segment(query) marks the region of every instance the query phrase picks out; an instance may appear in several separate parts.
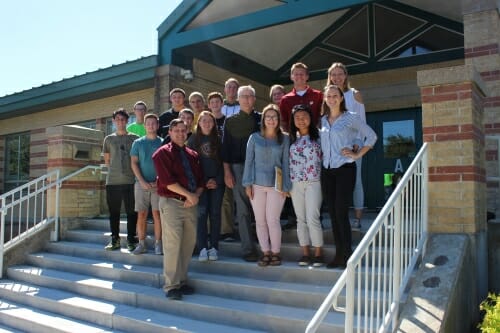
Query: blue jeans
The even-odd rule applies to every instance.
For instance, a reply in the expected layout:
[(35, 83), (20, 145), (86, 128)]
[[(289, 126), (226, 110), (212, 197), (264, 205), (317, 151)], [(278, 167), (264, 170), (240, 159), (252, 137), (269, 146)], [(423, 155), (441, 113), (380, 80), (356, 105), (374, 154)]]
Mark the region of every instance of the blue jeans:
[(202, 193), (199, 199), (198, 206), (197, 240), (197, 245), (198, 249), (209, 248), (208, 243), (207, 234), (208, 230), (207, 225), (207, 218), (210, 217), (210, 246), (218, 250), (218, 245), (221, 226), (221, 212), (222, 200), (224, 195), (225, 187), (223, 184), (219, 184), (216, 189), (209, 190), (205, 189)]

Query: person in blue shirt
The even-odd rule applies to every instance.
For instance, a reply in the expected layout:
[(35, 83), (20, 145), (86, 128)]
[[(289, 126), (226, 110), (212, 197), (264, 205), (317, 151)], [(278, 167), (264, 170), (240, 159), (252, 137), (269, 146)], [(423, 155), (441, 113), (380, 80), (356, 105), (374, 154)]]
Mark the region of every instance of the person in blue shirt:
[(152, 158), (153, 153), (162, 145), (162, 139), (156, 134), (159, 126), (158, 116), (154, 114), (146, 114), (144, 123), (146, 130), (146, 135), (134, 141), (130, 153), (132, 170), (136, 178), (136, 182), (134, 186), (135, 206), (135, 210), (137, 213), (137, 231), (139, 242), (133, 253), (137, 255), (147, 252), (147, 248), (145, 243), (146, 233), (146, 222), (149, 206), (151, 206), (154, 225), (155, 245), (155, 254), (162, 255), (161, 229), (161, 225), (159, 209), (159, 198), (157, 192), (156, 179), (157, 177)]
[[(287, 195), (291, 188), (289, 169), (289, 137), (281, 131), (279, 106), (270, 103), (262, 112), (261, 125), (261, 131), (252, 134), (248, 139), (242, 183), (250, 200), (255, 216), (257, 236), (263, 255), (258, 262), (259, 266), (272, 265), (276, 266), (281, 264), (280, 250), (281, 246), (281, 234), (280, 215)], [(280, 177), (275, 167), (281, 168), (281, 189), (277, 184), (276, 177)]]
[[(324, 90), (324, 98), (320, 128), (320, 135), (323, 158), (323, 165), (321, 177), (323, 197), (326, 202), (332, 223), (332, 227), (336, 250), (335, 259), (327, 265), (328, 268), (345, 267), (348, 259), (352, 253), (352, 245), (351, 228), (348, 215), (350, 202), (353, 196), (354, 187), (356, 180), (356, 165), (355, 161), (367, 153), (373, 146), (377, 139), (375, 132), (356, 114), (347, 111), (343, 92), (341, 88), (335, 85), (327, 85)], [(366, 138), (363, 144), (358, 138)]]

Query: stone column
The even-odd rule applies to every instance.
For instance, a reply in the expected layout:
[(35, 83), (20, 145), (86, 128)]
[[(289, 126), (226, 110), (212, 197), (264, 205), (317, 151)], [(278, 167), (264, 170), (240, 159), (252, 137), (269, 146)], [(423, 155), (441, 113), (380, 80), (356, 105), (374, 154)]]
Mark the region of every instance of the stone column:
[(429, 211), (428, 220), (430, 233), (461, 233), (469, 235), (472, 243), (471, 248), (473, 252), (476, 286), (471, 286), (471, 299), (475, 299), (478, 305), (486, 293), (487, 278), (486, 201), (485, 139), (483, 103), (485, 92), (485, 85), (480, 75), (472, 65), (460, 66), (420, 71), (417, 74), (418, 85), (421, 89), (423, 133), (425, 142), (429, 143)]
[(463, 0), (464, 26), (465, 63), (474, 66), (480, 74), (488, 91), (487, 95), (484, 101), (484, 123), (486, 136), (485, 140), (487, 189), (487, 211), (495, 214), (500, 222), (500, 167), (499, 162), (500, 140), (500, 52), (499, 44), (500, 38), (500, 3), (494, 0)]
[[(51, 127), (46, 130), (48, 145), (48, 153), (47, 172), (57, 169), (59, 169), (61, 178), (82, 168), (88, 165), (94, 165), (99, 166), (101, 163), (101, 156), (103, 137), (103, 132), (78, 126), (68, 125)], [(64, 182), (60, 188), (59, 199), (60, 197), (59, 214), (61, 219), (79, 217), (94, 217), (101, 214), (102, 208), (102, 199), (104, 196), (104, 183), (101, 179), (100, 172), (95, 172), (88, 170)], [(53, 191), (50, 195), (53, 197), (55, 195)]]

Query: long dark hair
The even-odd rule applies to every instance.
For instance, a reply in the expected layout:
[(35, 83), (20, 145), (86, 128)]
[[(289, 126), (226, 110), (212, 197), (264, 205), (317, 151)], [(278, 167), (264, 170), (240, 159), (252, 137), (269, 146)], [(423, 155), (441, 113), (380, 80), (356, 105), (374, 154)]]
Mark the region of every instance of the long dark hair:
[(340, 111), (344, 114), (347, 110), (345, 103), (344, 93), (340, 87), (336, 85), (326, 85), (324, 89), (323, 94), (324, 98), (321, 109), (321, 115), (324, 116), (324, 115), (329, 116), (331, 112), (331, 111), (330, 107), (326, 104), (326, 100), (325, 102), (327, 92), (332, 89), (336, 89), (338, 91), (342, 98), (342, 100), (340, 104)]
[(221, 143), (220, 138), (218, 132), (216, 120), (215, 116), (209, 111), (202, 111), (199, 116), (196, 128), (196, 131), (193, 136), (194, 143), (193, 147), (198, 153), (200, 148), (204, 134), (203, 135), (202, 130), (200, 124), (199, 124), (203, 116), (209, 116), (212, 120), (214, 125), (211, 130), (208, 136), (209, 138), (209, 143), (212, 149), (210, 150), (215, 152), (214, 158), (219, 160)]
[(264, 136), (265, 130), (266, 129), (265, 122), (265, 118), (266, 114), (270, 111), (274, 111), (277, 113), (278, 121), (277, 127), (275, 130), (277, 137), (277, 141), (280, 145), (283, 141), (283, 133), (281, 129), (281, 117), (279, 107), (275, 104), (270, 103), (272, 104), (269, 104), (263, 109), (261, 117), (261, 135)]
[(310, 140), (317, 141), (319, 138), (319, 132), (318, 128), (314, 125), (313, 121), (312, 112), (309, 106), (305, 104), (298, 104), (300, 105), (295, 105), (292, 109), (290, 128), (290, 132), (289, 134), (290, 140), (290, 144), (294, 143), (297, 139), (297, 133), (298, 129), (295, 124), (294, 115), (298, 112), (304, 112), (308, 114), (310, 119), (310, 123), (308, 128)]

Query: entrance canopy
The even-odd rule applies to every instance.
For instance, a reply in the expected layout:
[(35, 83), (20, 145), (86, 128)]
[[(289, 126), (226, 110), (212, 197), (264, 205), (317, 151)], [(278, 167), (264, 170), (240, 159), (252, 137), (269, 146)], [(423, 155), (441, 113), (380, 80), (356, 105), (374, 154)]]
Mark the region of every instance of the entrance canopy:
[(238, 0), (184, 0), (178, 7), (159, 27), (159, 65), (170, 64), (191, 69), (193, 57), (265, 84), (276, 83), (288, 83), (290, 65), (300, 60), (309, 66), (312, 80), (324, 79), (330, 63), (339, 61), (348, 65), (350, 73), (355, 74), (464, 58), (464, 44), (461, 1), (409, 0), (389, 1), (341, 0), (297, 0), (293, 1), (257, 0), (248, 1)]

